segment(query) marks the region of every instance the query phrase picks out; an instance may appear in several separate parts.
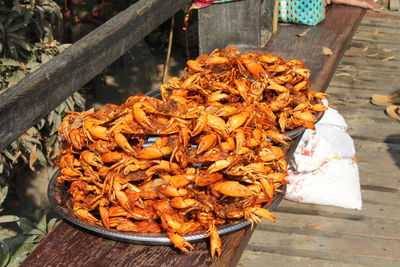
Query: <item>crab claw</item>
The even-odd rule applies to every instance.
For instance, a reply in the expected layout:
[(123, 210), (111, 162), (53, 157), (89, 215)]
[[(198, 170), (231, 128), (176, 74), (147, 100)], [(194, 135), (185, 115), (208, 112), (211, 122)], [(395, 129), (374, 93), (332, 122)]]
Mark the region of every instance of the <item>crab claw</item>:
[(227, 159), (225, 160), (219, 160), (215, 161), (212, 165), (211, 164), (207, 171), (210, 173), (216, 172), (225, 168), (229, 166), (232, 162), (231, 160)]
[(248, 107), (242, 112), (238, 114), (232, 116), (228, 119), (227, 126), (227, 131), (229, 134), (244, 124), (248, 119), (254, 112), (254, 108), (250, 107)]
[(210, 222), (210, 227), (208, 232), (210, 237), (210, 245), (211, 255), (213, 259), (214, 257), (214, 255), (217, 254), (218, 258), (221, 256), (222, 251), (221, 246), (222, 244), (217, 228), (215, 227), (214, 220), (211, 224)]
[(275, 131), (271, 130), (267, 130), (266, 133), (267, 136), (273, 140), (284, 145), (288, 145), (289, 144), (285, 141), (287, 140), (291, 140), (291, 138)]
[(250, 207), (252, 208), (247, 208), (245, 211), (245, 218), (253, 224), (253, 223), (257, 223), (261, 222), (261, 219), (258, 217), (261, 217), (268, 220), (272, 222), (275, 222), (276, 220), (276, 215), (272, 213), (268, 210), (264, 208), (258, 207)]
[(204, 135), (200, 137), (200, 139), (197, 151), (196, 153), (199, 154), (209, 149), (215, 145), (217, 140), (217, 135), (213, 133), (205, 135)]
[(192, 245), (183, 238), (184, 237), (180, 235), (175, 233), (167, 232), (166, 234), (167, 236), (171, 241), (175, 247), (186, 253), (190, 253), (191, 252), (187, 249), (189, 248), (190, 250), (194, 249)]
[(213, 190), (225, 195), (235, 197), (248, 197), (252, 195), (252, 192), (244, 185), (243, 185), (236, 181), (223, 181), (215, 183), (212, 186)]

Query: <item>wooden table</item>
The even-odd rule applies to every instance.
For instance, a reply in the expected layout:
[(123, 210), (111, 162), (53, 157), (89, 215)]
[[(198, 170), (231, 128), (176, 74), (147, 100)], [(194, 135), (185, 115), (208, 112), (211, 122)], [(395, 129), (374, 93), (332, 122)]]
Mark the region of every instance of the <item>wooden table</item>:
[[(20, 266), (186, 266), (235, 266), (239, 259), (253, 231), (248, 228), (222, 237), (222, 258), (212, 260), (209, 253), (208, 242), (204, 241), (194, 244), (194, 250), (191, 254), (186, 255), (169, 246), (146, 246), (123, 243), (103, 238), (62, 221), (38, 246)], [(317, 26), (311, 28), (307, 35), (303, 37), (297, 37), (296, 34), (303, 32), (310, 27), (299, 25), (281, 25), (277, 35), (273, 37), (264, 50), (288, 59), (293, 58), (304, 60), (313, 73), (312, 77), (315, 81), (312, 86), (312, 90), (325, 91), (329, 83), (339, 60), (342, 56), (349, 41), (352, 37), (364, 14), (364, 10), (359, 8), (337, 5), (327, 9), (325, 22)], [(327, 56), (322, 54), (322, 46), (332, 49), (333, 55)], [(255, 49), (246, 48), (250, 51)], [(298, 144), (294, 144), (293, 148)]]

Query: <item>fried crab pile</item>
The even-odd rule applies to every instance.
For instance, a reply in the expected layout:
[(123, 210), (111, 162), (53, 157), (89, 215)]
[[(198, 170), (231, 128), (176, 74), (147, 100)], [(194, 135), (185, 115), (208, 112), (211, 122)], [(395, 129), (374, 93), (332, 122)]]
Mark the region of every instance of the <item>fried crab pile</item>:
[(193, 248), (183, 236), (204, 230), (210, 238), (211, 257), (221, 254), (221, 243), (216, 226), (248, 219), (252, 224), (261, 222), (261, 217), (273, 222), (276, 216), (266, 208), (280, 191), (280, 187), (286, 183), (287, 165), (282, 145), (288, 145), (286, 131), (299, 127), (313, 128), (317, 113), (326, 109), (317, 99), (325, 98), (325, 94), (308, 90), (310, 73), (301, 60), (285, 60), (267, 53), (242, 54), (233, 47), (200, 56), (195, 60), (188, 60), (184, 77), (172, 79), (160, 87), (161, 99), (143, 95), (132, 96), (122, 105), (107, 104), (97, 111), (72, 112), (65, 117), (59, 130), (65, 141), (58, 165), (62, 170), (57, 182), (67, 184), (75, 215), (85, 221), (119, 231), (165, 233), (176, 247), (187, 253)]

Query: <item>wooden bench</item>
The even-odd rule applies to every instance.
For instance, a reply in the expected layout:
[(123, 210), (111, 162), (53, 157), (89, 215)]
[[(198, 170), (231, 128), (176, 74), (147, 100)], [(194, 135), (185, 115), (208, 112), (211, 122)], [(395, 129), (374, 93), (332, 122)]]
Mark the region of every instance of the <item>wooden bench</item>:
[[(139, 2), (74, 45), (68, 50), (10, 89), (1, 94), (0, 103), (0, 150), (4, 147), (76, 90), (116, 59), (159, 24), (171, 16), (178, 10), (188, 4), (189, 0), (148, 0)], [(222, 237), (223, 251), (221, 259), (211, 259), (207, 240), (194, 244), (194, 251), (188, 255), (183, 254), (170, 246), (147, 246), (123, 243), (103, 238), (85, 230), (81, 229), (62, 221), (38, 246), (21, 265), (24, 266), (189, 266), (235, 266), (252, 234), (252, 230), (248, 228)], [(298, 33), (303, 32), (310, 27), (298, 25), (281, 25), (277, 34), (263, 47), (247, 47), (241, 48), (244, 52), (254, 50), (267, 51), (285, 58), (297, 58), (305, 61), (312, 70), (314, 81), (312, 89), (325, 92), (336, 66), (364, 13), (363, 9), (339, 5), (327, 8), (325, 22), (311, 29), (305, 37), (297, 37)], [(327, 57), (321, 53), (324, 46), (332, 49), (333, 55)], [(118, 42), (111, 49), (109, 45), (114, 42)]]

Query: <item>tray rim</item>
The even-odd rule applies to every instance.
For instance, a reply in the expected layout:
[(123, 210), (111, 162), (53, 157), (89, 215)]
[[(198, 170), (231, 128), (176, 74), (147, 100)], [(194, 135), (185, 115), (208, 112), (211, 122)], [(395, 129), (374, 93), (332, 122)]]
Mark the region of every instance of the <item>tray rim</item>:
[[(172, 245), (172, 244), (168, 237), (163, 233), (149, 233), (127, 232), (123, 232), (114, 230), (110, 231), (101, 226), (87, 223), (76, 217), (72, 217), (67, 214), (57, 201), (56, 190), (55, 189), (57, 185), (61, 187), (66, 185), (57, 182), (57, 179), (60, 173), (60, 169), (57, 169), (49, 182), (47, 193), (49, 201), (51, 206), (61, 217), (74, 225), (101, 235), (107, 238), (123, 242), (147, 245)], [(247, 220), (242, 220), (237, 223), (217, 226), (219, 235), (222, 235), (232, 233), (238, 231), (251, 225)], [(283, 192), (277, 194), (275, 198), (267, 208), (270, 211), (277, 207), (282, 200), (286, 192), (287, 187), (285, 183), (280, 188)], [(200, 242), (208, 237), (204, 230), (202, 232), (183, 236), (185, 240), (193, 242)], [(69, 207), (63, 207), (66, 209)]]

